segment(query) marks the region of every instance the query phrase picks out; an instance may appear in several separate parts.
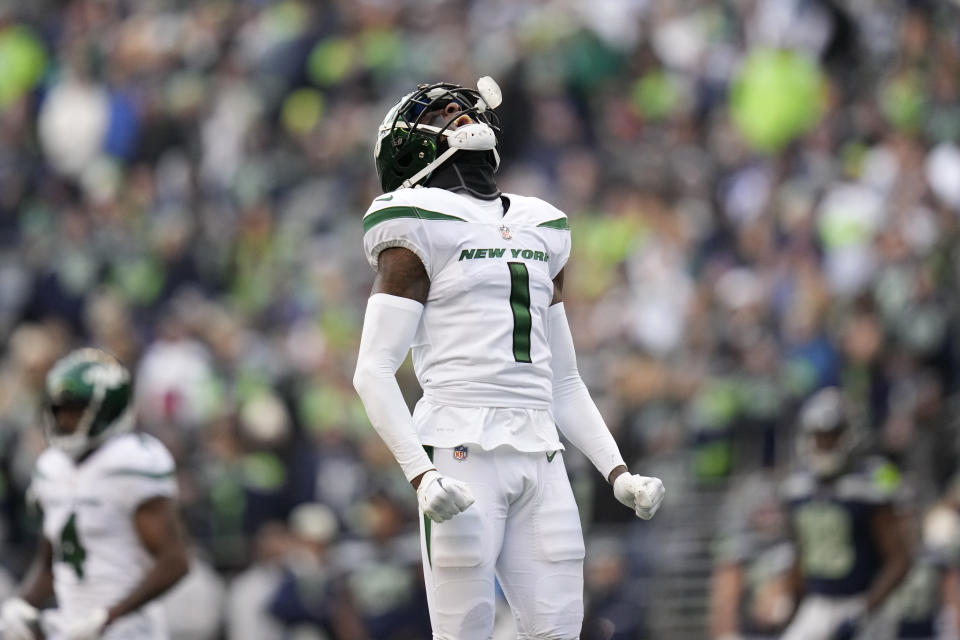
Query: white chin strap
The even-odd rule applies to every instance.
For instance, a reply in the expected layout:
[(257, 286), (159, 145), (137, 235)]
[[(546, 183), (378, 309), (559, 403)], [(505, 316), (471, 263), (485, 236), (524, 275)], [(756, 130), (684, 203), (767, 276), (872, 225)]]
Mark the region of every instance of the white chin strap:
[(452, 131), (445, 131), (448, 144), (451, 148), (480, 151), (487, 150), (495, 150), (496, 144), (496, 138), (492, 129), (486, 123), (471, 123), (458, 128)]
[[(402, 183), (401, 188), (410, 188), (426, 177), (451, 157), (459, 150), (474, 151), (493, 151), (496, 165), (495, 170), (499, 165), (500, 160), (496, 148), (496, 137), (494, 131), (486, 123), (472, 123), (458, 128), (452, 131), (447, 130), (442, 133), (447, 137), (448, 149), (413, 176)], [(417, 128), (438, 133), (439, 129), (429, 125), (421, 125)]]

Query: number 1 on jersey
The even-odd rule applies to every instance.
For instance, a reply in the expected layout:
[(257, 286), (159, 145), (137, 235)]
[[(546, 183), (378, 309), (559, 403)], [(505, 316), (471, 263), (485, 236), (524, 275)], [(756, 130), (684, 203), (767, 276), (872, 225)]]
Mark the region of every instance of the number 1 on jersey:
[(510, 303), (514, 321), (513, 342), (513, 351), (516, 362), (532, 363), (530, 353), (532, 320), (531, 322), (530, 303), (529, 274), (526, 265), (520, 262), (508, 262), (511, 279)]

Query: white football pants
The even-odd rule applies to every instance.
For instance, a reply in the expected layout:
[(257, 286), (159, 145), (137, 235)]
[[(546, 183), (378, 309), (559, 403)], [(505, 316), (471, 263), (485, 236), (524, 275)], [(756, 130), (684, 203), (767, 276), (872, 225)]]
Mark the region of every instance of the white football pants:
[(434, 640), (488, 640), (493, 633), (495, 601), (495, 576), (500, 583), (516, 619), (519, 640), (573, 640), (579, 637), (583, 615), (583, 570), (584, 546), (579, 516), (561, 454), (523, 453), (504, 446), (488, 452), (470, 446), (463, 460), (455, 458), (454, 449), (434, 449), (433, 460), (440, 473), (467, 483), (477, 499), (474, 505), (441, 525), (421, 518), (421, 544), (427, 593)]
[[(831, 640), (838, 626), (850, 617), (864, 609), (864, 597), (831, 598), (815, 595), (811, 595), (804, 598), (793, 620), (782, 636), (780, 640)], [(893, 626), (883, 615), (873, 615), (863, 631), (857, 636), (857, 640), (893, 640)]]

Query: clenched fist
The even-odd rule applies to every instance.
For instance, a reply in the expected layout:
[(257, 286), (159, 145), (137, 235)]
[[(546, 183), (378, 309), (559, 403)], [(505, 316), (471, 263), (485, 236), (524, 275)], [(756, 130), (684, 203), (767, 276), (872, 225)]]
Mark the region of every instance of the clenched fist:
[(637, 516), (645, 520), (651, 519), (660, 507), (665, 494), (665, 489), (660, 479), (653, 477), (648, 477), (627, 473), (621, 473), (614, 481), (613, 488), (615, 497), (622, 503), (634, 510)]
[(438, 471), (432, 470), (424, 473), (417, 490), (418, 502), (424, 514), (436, 523), (441, 523), (462, 512), (476, 501), (467, 484), (457, 480), (443, 476)]

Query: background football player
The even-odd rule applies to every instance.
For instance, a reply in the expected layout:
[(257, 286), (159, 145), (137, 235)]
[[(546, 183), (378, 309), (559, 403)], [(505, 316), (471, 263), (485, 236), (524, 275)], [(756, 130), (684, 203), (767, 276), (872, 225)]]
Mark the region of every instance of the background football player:
[(122, 639), (161, 640), (168, 637), (157, 598), (188, 572), (188, 558), (177, 513), (174, 460), (163, 445), (148, 434), (130, 432), (134, 426), (130, 373), (116, 360), (100, 350), (81, 348), (57, 362), (46, 377), (46, 434), (50, 446), (38, 457), (30, 490), (42, 513), (42, 535), (33, 564), (21, 584), (18, 596), (5, 601), (0, 609), (4, 640), (32, 640), (39, 637), (40, 609), (55, 594), (57, 609), (43, 616), (43, 626), (63, 640)]
[(802, 407), (799, 418), (799, 449), (805, 467), (789, 477), (784, 488), (790, 514), (790, 526), (796, 547), (797, 559), (794, 570), (803, 598), (793, 620), (783, 636), (784, 640), (839, 640), (851, 638), (878, 640), (893, 633), (892, 625), (878, 612), (905, 576), (910, 564), (910, 554), (895, 508), (895, 501), (900, 488), (899, 473), (892, 465), (879, 458), (858, 454), (859, 444), (839, 389), (830, 387), (817, 392)]
[(709, 636), (714, 640), (771, 640), (779, 636), (794, 607), (790, 576), (795, 553), (786, 535), (786, 515), (776, 490), (774, 474), (766, 469), (745, 477), (722, 503), (718, 534), (714, 542), (714, 565), (711, 578)]
[[(496, 183), (499, 88), (488, 76), (473, 90), (450, 84), (423, 85), (390, 109), (377, 134), (375, 160), (384, 195), (375, 199), (363, 219), (365, 254), (377, 274), (367, 306), (354, 382), (370, 419), (417, 491), (422, 514), (422, 555), (434, 639), (485, 640), (493, 633), (496, 575), (515, 615), (520, 638), (578, 638), (583, 616), (583, 540), (578, 512), (566, 473), (557, 426), (612, 485), (616, 497), (643, 518), (654, 516), (665, 493), (661, 481), (628, 473), (617, 446), (580, 377), (563, 305), (563, 270), (571, 249), (566, 215), (541, 199), (501, 193)], [(394, 375), (411, 346), (415, 371), (424, 393), (411, 417)]]
[(911, 569), (887, 602), (883, 612), (896, 624), (896, 640), (952, 640), (960, 636), (960, 570), (960, 517), (948, 491), (947, 498), (935, 504), (922, 515), (916, 507), (903, 509), (901, 514), (904, 530), (910, 533), (917, 550)]

